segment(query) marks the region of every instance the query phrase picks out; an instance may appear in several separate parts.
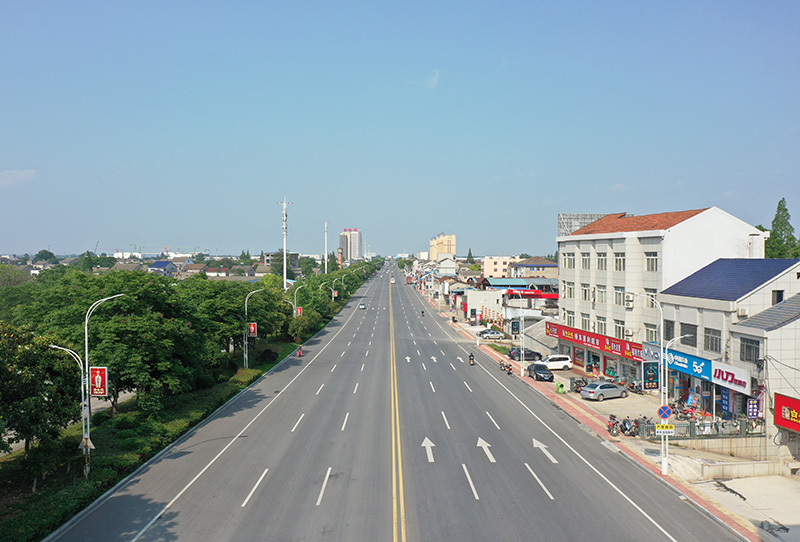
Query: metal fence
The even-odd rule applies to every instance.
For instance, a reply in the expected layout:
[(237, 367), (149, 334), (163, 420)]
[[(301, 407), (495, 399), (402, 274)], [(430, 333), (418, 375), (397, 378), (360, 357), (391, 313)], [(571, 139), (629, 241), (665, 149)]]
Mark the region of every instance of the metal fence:
[[(729, 438), (741, 438), (757, 436), (763, 436), (765, 432), (765, 421), (761, 419), (740, 418), (732, 420), (702, 420), (674, 423), (676, 433), (669, 438), (672, 439)], [(656, 425), (649, 423), (640, 425), (639, 430), (639, 436), (644, 439), (651, 440), (657, 440), (662, 437), (656, 435)]]

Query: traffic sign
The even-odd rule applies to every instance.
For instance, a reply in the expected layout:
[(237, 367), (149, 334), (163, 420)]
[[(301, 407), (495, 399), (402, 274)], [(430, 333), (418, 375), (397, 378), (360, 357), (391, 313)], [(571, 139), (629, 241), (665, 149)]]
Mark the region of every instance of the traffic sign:
[(99, 396), (104, 397), (108, 395), (108, 388), (107, 367), (90, 367), (90, 396)]
[(658, 416), (663, 419), (665, 420), (671, 417), (672, 416), (672, 412), (671, 408), (667, 405), (663, 405), (659, 407), (658, 412)]
[(675, 433), (675, 425), (671, 424), (655, 424), (655, 430), (656, 436), (673, 436)]

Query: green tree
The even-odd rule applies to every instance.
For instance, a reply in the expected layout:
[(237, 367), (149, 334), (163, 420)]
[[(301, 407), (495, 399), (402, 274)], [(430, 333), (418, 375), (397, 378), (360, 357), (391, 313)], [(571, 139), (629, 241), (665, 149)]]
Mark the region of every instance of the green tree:
[(480, 272), (482, 268), (481, 264), (479, 263), (474, 263), (468, 268), (472, 271)]
[(790, 258), (800, 255), (798, 248), (798, 240), (795, 238), (794, 229), (791, 224), (791, 217), (787, 207), (785, 198), (782, 198), (779, 202), (771, 225), (770, 236), (765, 242), (765, 258)]
[[(283, 250), (281, 249), (273, 254), (271, 264), (270, 272), (275, 275), (283, 278)], [(293, 280), (295, 279), (295, 275), (292, 269), (292, 265), (291, 258), (287, 258), (287, 265), (286, 278)]]
[(466, 262), (470, 264), (474, 263), (475, 261), (472, 253), (471, 248), (469, 248), (467, 257)]
[(518, 257), (521, 259), (528, 259), (532, 257), (530, 254), (526, 253), (522, 252), (524, 253), (520, 253)]
[(28, 282), (31, 280), (31, 276), (24, 271), (13, 266), (4, 264), (0, 264), (0, 290), (7, 287), (14, 286)]
[(328, 273), (339, 270), (339, 266), (336, 252), (331, 252), (328, 256)]
[(200, 252), (194, 255), (192, 259), (196, 263), (204, 263), (206, 262), (206, 258), (204, 253)]
[(36, 255), (33, 256), (33, 261), (36, 262), (40, 261), (44, 261), (48, 262), (52, 264), (58, 264), (59, 260), (53, 253), (48, 250), (43, 250), (39, 251)]
[(317, 266), (316, 260), (310, 257), (303, 257), (299, 259), (298, 265), (304, 277), (309, 277), (313, 275), (313, 271)]
[(254, 260), (251, 256), (249, 250), (249, 248), (247, 251), (243, 250), (240, 255), (239, 259), (239, 263), (242, 265), (252, 265)]
[(304, 310), (302, 315), (291, 319), (288, 330), (289, 335), (299, 342), (305, 337), (309, 336), (313, 333), (318, 330), (321, 323), (321, 315), (312, 309), (308, 310)]

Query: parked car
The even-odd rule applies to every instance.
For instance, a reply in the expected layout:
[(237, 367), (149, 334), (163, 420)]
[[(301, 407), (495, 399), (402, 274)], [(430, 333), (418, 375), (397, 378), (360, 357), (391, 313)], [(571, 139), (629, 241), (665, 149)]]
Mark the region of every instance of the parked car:
[(603, 401), (605, 399), (619, 397), (623, 398), (627, 397), (628, 393), (624, 387), (611, 382), (601, 381), (594, 381), (585, 385), (581, 390), (581, 397), (585, 399), (590, 399), (599, 401)]
[(362, 304), (359, 304), (359, 309), (366, 309), (366, 305), (364, 303), (360, 303)]
[(537, 380), (548, 381), (552, 382), (554, 380), (554, 376), (552, 372), (547, 368), (547, 366), (540, 362), (530, 364), (527, 368), (527, 372), (528, 376)]
[(561, 354), (553, 354), (555, 355), (550, 355), (543, 359), (542, 363), (546, 364), (549, 369), (554, 370), (569, 370), (573, 368), (573, 363), (570, 356)]
[(482, 334), (481, 337), (485, 339), (500, 339), (504, 337), (504, 333), (494, 330), (488, 330)]
[(481, 337), (486, 333), (493, 330), (486, 328), (484, 329), (482, 329), (476, 332), (477, 337)]
[[(538, 352), (525, 347), (524, 352), (524, 359), (527, 361), (538, 361), (542, 359), (542, 355)], [(509, 351), (508, 356), (509, 358), (516, 361), (522, 358), (522, 356), (519, 348), (513, 348)]]

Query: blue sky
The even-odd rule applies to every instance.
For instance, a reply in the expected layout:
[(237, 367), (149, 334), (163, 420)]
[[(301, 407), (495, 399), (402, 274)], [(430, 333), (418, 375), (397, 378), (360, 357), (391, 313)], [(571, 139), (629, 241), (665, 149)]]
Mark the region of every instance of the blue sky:
[(800, 5), (796, 2), (296, 2), (4, 2), (0, 17), (0, 254), (34, 252), (46, 247), (59, 254), (127, 250), (133, 245), (226, 253), (272, 251), (282, 247), (280, 202), (286, 194), (289, 206), (289, 250), (321, 254), (327, 220), (331, 251), (342, 228), (359, 227), (370, 249), (382, 254), (426, 250), (430, 238), (441, 232), (457, 234), (458, 254), (554, 253), (558, 212), (646, 214), (717, 206), (751, 224), (769, 225), (783, 196), (800, 231)]

